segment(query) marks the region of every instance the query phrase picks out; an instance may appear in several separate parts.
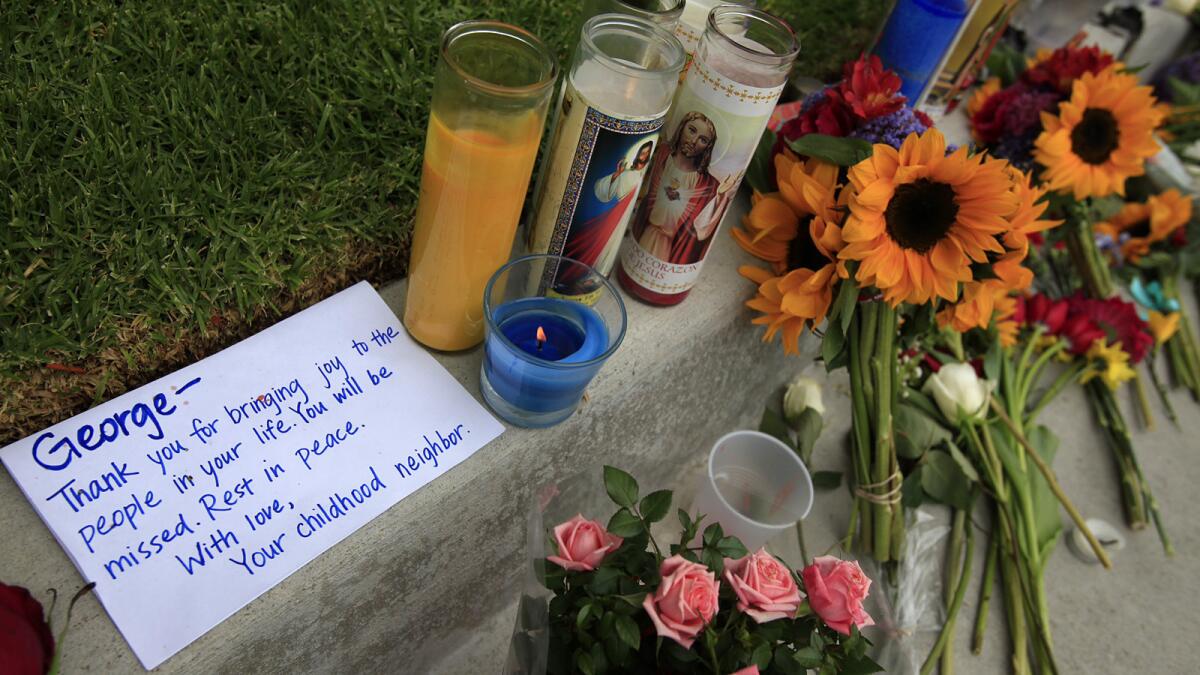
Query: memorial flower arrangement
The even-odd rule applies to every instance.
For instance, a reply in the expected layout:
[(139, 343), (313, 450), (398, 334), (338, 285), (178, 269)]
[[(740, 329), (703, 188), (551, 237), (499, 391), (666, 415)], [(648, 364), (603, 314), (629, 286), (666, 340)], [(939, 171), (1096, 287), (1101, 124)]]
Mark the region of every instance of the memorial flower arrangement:
[(766, 327), (765, 341), (780, 335), (786, 352), (798, 354), (800, 336), (806, 329), (822, 335), (821, 355), (828, 367), (849, 369), (853, 399), (853, 459), (856, 500), (850, 527), (861, 549), (882, 562), (898, 559), (903, 544), (903, 517), (900, 500), (903, 475), (897, 456), (896, 412), (899, 390), (899, 352), (918, 346), (939, 323), (956, 331), (990, 324), (995, 306), (1011, 306), (1009, 292), (1029, 286), (1033, 275), (1023, 264), (1029, 251), (1029, 238), (1059, 223), (1044, 218), (1044, 190), (1033, 186), (1028, 176), (1007, 162), (959, 148), (950, 152), (940, 131), (931, 129), (908, 135), (898, 148), (879, 142), (860, 153), (852, 139), (826, 139), (820, 144), (792, 144), (809, 155), (805, 160), (786, 149), (774, 158), (778, 192), (754, 195), (753, 206), (733, 236), (743, 248), (770, 264), (768, 268), (744, 265), (740, 273), (757, 285), (757, 294), (746, 305), (760, 314), (753, 321)]
[(544, 584), (553, 594), (549, 607), (550, 645), (548, 667), (550, 673), (655, 672), (690, 673), (804, 673), (808, 669), (831, 673), (876, 673), (880, 668), (865, 654), (870, 644), (858, 631), (874, 622), (862, 606), (872, 584), (856, 563), (823, 555), (801, 570), (794, 570), (764, 550), (749, 553), (737, 538), (725, 535), (719, 523), (703, 527), (703, 515), (693, 516), (679, 508), (679, 542), (665, 548), (650, 531), (670, 514), (672, 492), (664, 489), (641, 496), (635, 478), (616, 468), (604, 467), (604, 488), (618, 508), (606, 524), (578, 515), (554, 527), (549, 534), (552, 553), (541, 562)]
[[(62, 646), (65, 640), (73, 609), (77, 601), (95, 587), (94, 583), (87, 584), (72, 597), (62, 627), (56, 638), (53, 632), (51, 617), (56, 603), (52, 601), (49, 610), (45, 610), (40, 602), (32, 596), (26, 588), (0, 583), (0, 669), (7, 675), (40, 675), (59, 672)], [(57, 601), (57, 594), (51, 590), (53, 599)]]

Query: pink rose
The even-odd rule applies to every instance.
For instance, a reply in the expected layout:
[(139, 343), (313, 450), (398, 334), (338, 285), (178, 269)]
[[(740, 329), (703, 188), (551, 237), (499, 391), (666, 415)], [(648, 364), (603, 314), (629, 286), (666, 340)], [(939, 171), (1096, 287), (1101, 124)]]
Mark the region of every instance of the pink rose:
[(822, 556), (814, 559), (813, 563), (801, 572), (811, 609), (829, 626), (840, 633), (849, 635), (851, 623), (860, 628), (874, 625), (874, 621), (863, 608), (862, 603), (867, 596), (872, 581), (863, 573), (857, 562), (843, 561), (831, 556)]
[(733, 589), (738, 598), (737, 609), (749, 615), (759, 624), (783, 618), (794, 618), (801, 601), (801, 595), (789, 569), (762, 548), (738, 560), (726, 559), (724, 577)]
[(737, 671), (729, 674), (731, 675), (760, 675), (760, 672), (757, 666), (752, 664), (752, 665), (746, 667)]
[(658, 636), (671, 638), (685, 648), (690, 648), (697, 636), (717, 613), (719, 584), (711, 571), (701, 564), (688, 561), (681, 556), (676, 555), (664, 560), (660, 569), (662, 580), (657, 590), (644, 598), (643, 607), (655, 625)]
[(606, 531), (599, 522), (586, 520), (580, 513), (554, 528), (553, 532), (558, 548), (558, 555), (548, 556), (548, 560), (568, 570), (577, 571), (593, 571), (607, 555), (621, 546), (623, 539)]

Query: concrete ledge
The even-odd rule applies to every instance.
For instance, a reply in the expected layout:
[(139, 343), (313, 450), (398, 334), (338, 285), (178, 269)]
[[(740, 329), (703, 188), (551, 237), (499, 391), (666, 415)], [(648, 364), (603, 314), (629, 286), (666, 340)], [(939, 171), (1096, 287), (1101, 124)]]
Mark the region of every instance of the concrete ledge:
[[(571, 419), (550, 431), (511, 430), (430, 485), (407, 498), (234, 615), (160, 667), (160, 672), (425, 672), (467, 638), (496, 636), (512, 628), (505, 616), (517, 596), (525, 553), (525, 524), (533, 488), (554, 479), (612, 462), (636, 473), (646, 485), (676, 485), (682, 476), (695, 477), (680, 466), (697, 466), (715, 438), (736, 427), (756, 425), (765, 396), (809, 361), (784, 357), (778, 346), (762, 345), (743, 305), (752, 287), (736, 273), (737, 266), (750, 261), (722, 229), (697, 288), (684, 304), (670, 309), (652, 308), (628, 299), (629, 329), (625, 343), (590, 388), (590, 401)], [(77, 572), (6, 473), (0, 475), (0, 578), (36, 590), (54, 587), (68, 593), (83, 584)], [(96, 600), (89, 597), (78, 606), (64, 660), (64, 671), (138, 672), (141, 666)], [(478, 398), (480, 350), (439, 359)], [(405, 294), (403, 282), (382, 289), (383, 297), (398, 314)], [(488, 644), (475, 654), (498, 670), (505, 654)], [(745, 199), (729, 213), (727, 226), (745, 211)]]

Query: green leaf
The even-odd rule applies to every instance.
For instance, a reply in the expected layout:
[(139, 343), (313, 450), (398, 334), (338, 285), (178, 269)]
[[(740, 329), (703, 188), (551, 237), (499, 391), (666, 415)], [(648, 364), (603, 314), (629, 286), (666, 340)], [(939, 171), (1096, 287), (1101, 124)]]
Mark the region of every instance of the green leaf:
[(623, 538), (632, 537), (645, 532), (643, 521), (627, 509), (622, 509), (614, 513), (608, 524), (607, 528), (609, 532)]
[(807, 671), (806, 667), (801, 665), (794, 657), (794, 653), (785, 645), (777, 646), (774, 653), (774, 667), (786, 675), (807, 675)]
[(590, 602), (588, 602), (581, 607), (576, 618), (576, 627), (582, 629), (583, 629), (589, 618), (600, 609)]
[(592, 657), (589, 653), (582, 650), (577, 650), (574, 657), (576, 671), (585, 675), (594, 675), (595, 671)]
[(814, 489), (819, 490), (829, 490), (836, 489), (841, 486), (843, 472), (833, 471), (817, 471), (812, 474), (812, 481)]
[(588, 582), (587, 587), (594, 595), (611, 595), (617, 591), (619, 579), (623, 576), (623, 572), (620, 568), (603, 566), (592, 572), (592, 579)]
[(802, 459), (806, 462), (810, 461), (815, 444), (821, 433), (823, 426), (823, 419), (820, 413), (812, 408), (806, 408), (801, 415), (796, 426), (796, 435), (797, 439), (796, 446)]
[[(1052, 546), (1063, 528), (1059, 502), (1040, 471), (1031, 469), (1030, 485), (1034, 514), (1035, 528), (1040, 547)], [(1045, 426), (1039, 425), (1027, 431), (1027, 439), (1046, 463), (1051, 464), (1057, 452), (1058, 438)]]
[(865, 654), (852, 658), (847, 659), (843, 662), (839, 671), (840, 675), (867, 675), (885, 671), (882, 667)]
[(936, 445), (944, 441), (949, 441), (952, 437), (949, 431), (919, 408), (904, 401), (895, 407), (893, 425), (897, 441), (897, 452), (907, 459), (916, 459)]
[(753, 664), (761, 670), (765, 670), (770, 664), (772, 656), (771, 648), (771, 644), (764, 640), (757, 643), (752, 652), (750, 659)]
[(847, 333), (858, 305), (859, 288), (855, 278), (858, 262), (852, 262), (847, 264), (847, 269), (850, 274), (849, 278), (840, 281), (837, 298), (834, 303), (837, 313), (837, 318), (843, 334)]
[(1001, 359), (1003, 358), (1002, 347), (999, 340), (995, 340), (991, 344), (987, 352), (984, 357), (983, 366), (985, 378), (994, 383), (999, 382), (1001, 363)]
[(607, 493), (614, 502), (623, 507), (632, 508), (638, 499), (638, 485), (636, 481), (630, 474), (611, 466), (605, 465), (604, 470), (604, 483)]
[(672, 500), (673, 494), (671, 490), (658, 490), (647, 495), (642, 499), (639, 505), (639, 509), (642, 517), (646, 522), (651, 523), (661, 521), (667, 516)]
[(632, 649), (637, 650), (640, 646), (640, 631), (637, 624), (632, 618), (622, 615), (617, 616), (615, 625), (618, 638)]
[(821, 346), (821, 358), (825, 363), (827, 371), (831, 371), (840, 365), (838, 357), (843, 354), (845, 345), (845, 335), (839, 323), (827, 323)]
[(842, 166), (852, 166), (870, 157), (872, 153), (872, 145), (865, 140), (846, 137), (837, 137), (820, 134), (809, 134), (788, 142), (789, 147), (799, 155), (816, 158), (826, 162)]
[(711, 547), (715, 546), (718, 541), (724, 537), (723, 529), (719, 523), (713, 523), (705, 528), (702, 541), (705, 546)]
[(922, 486), (922, 468), (920, 466), (904, 478), (901, 489), (901, 504), (906, 508), (915, 508), (921, 505), (924, 500), (924, 492)]
[(677, 510), (677, 517), (684, 531), (691, 529), (692, 523), (690, 516), (682, 507)]
[(776, 438), (789, 447), (794, 447), (789, 428), (785, 420), (776, 412), (769, 407), (764, 409), (759, 428), (760, 431)]
[(970, 461), (962, 452), (960, 448), (952, 441), (948, 440), (945, 445), (950, 455), (955, 461), (966, 477), (970, 480), (977, 483), (980, 482), (980, 477), (975, 468)]
[(725, 536), (718, 541), (715, 546), (716, 550), (726, 558), (737, 559), (744, 557), (748, 554), (748, 550), (737, 537), (731, 536)]
[(792, 656), (793, 660), (801, 666), (808, 668), (819, 667), (824, 660), (824, 656), (814, 647), (808, 646), (797, 650)]
[(715, 548), (705, 547), (701, 553), (701, 562), (707, 567), (714, 572), (719, 579), (722, 574), (724, 567), (724, 556)]
[(774, 192), (776, 188), (771, 179), (772, 173), (772, 151), (777, 139), (776, 134), (768, 128), (760, 138), (758, 145), (746, 171), (745, 179), (752, 188), (762, 193)]
[(947, 453), (938, 451), (928, 452), (922, 467), (922, 487), (929, 496), (944, 504), (962, 509), (969, 509), (971, 505), (971, 483), (959, 467), (957, 462)]

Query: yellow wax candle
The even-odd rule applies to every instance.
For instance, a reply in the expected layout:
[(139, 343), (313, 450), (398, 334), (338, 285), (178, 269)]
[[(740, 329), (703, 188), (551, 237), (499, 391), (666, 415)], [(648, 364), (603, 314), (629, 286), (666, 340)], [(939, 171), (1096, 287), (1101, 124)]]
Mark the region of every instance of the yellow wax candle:
[(467, 349), (483, 341), (482, 297), (489, 277), (508, 260), (538, 148), (542, 118), (532, 111), (505, 125), (504, 135), (479, 129), (449, 129), (434, 112), (428, 130), (410, 263), (404, 323), (411, 336), (432, 349), (451, 351)]

